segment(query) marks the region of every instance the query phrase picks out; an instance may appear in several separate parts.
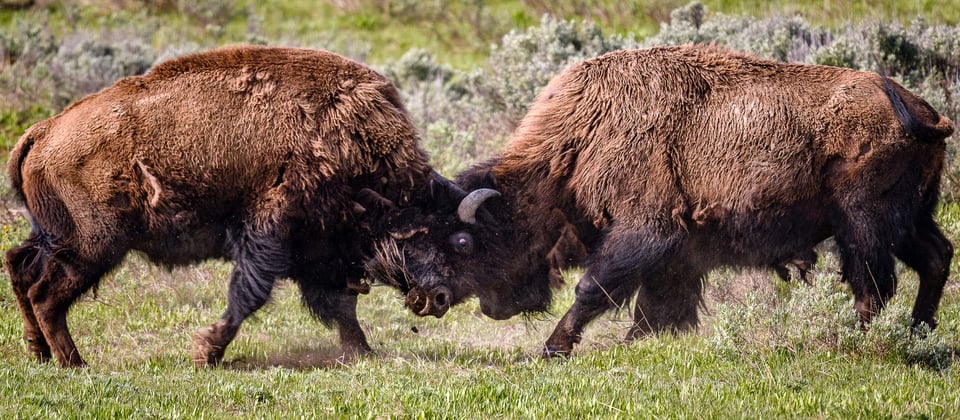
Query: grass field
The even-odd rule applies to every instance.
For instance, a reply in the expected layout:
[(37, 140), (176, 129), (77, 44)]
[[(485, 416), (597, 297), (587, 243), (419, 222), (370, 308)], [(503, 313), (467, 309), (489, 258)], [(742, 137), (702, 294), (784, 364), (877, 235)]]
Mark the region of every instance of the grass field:
[[(74, 306), (69, 319), (76, 343), (90, 367), (70, 370), (32, 360), (22, 339), (23, 325), (5, 270), (0, 271), (0, 418), (730, 418), (951, 418), (960, 414), (960, 376), (953, 367), (960, 344), (960, 262), (956, 258), (939, 313), (940, 328), (926, 335), (911, 335), (906, 327), (917, 284), (915, 274), (902, 270), (900, 291), (887, 310), (865, 333), (855, 324), (851, 294), (838, 280), (836, 262), (825, 251), (812, 286), (800, 282), (784, 283), (768, 272), (722, 270), (709, 276), (700, 330), (679, 336), (664, 335), (630, 343), (621, 342), (631, 322), (631, 309), (608, 314), (589, 327), (583, 342), (569, 359), (541, 360), (538, 350), (572, 300), (578, 272), (570, 272), (549, 313), (506, 321), (484, 319), (474, 300), (453, 309), (442, 319), (418, 318), (403, 308), (401, 296), (393, 289), (378, 286), (360, 300), (359, 317), (375, 353), (356, 360), (342, 360), (335, 332), (324, 327), (301, 307), (295, 285), (280, 281), (271, 303), (244, 324), (220, 368), (196, 369), (189, 360), (192, 333), (216, 321), (224, 309), (230, 264), (216, 261), (168, 272), (150, 265), (135, 254), (101, 282), (98, 294), (86, 296)], [(45, 13), (59, 32), (75, 27), (108, 28), (142, 20), (164, 24), (150, 27), (157, 50), (186, 41), (217, 45), (244, 41), (249, 34), (306, 45), (336, 44), (377, 63), (396, 59), (413, 46), (426, 48), (447, 64), (466, 69), (482, 61), (503, 32), (535, 24), (540, 13), (551, 12), (566, 17), (593, 15), (604, 27), (641, 36), (653, 34), (671, 9), (686, 2), (663, 0), (631, 3), (607, 1), (548, 2), (528, 0), (461, 2), (427, 1), (419, 12), (383, 14), (384, 0), (231, 2), (241, 11), (218, 24), (171, 14), (171, 0), (87, 0), (93, 7), (70, 8), (68, 2), (50, 1), (46, 12), (0, 11), (0, 25), (7, 27)], [(879, 2), (706, 0), (711, 11), (757, 15), (802, 13), (812, 21), (833, 25), (864, 19), (911, 21), (918, 13), (931, 22), (960, 23), (960, 0)], [(26, 222), (12, 213), (0, 215), (0, 252), (18, 244), (28, 233)], [(0, 115), (0, 133), (11, 141), (33, 120), (52, 109)], [(951, 240), (960, 246), (960, 203), (946, 204), (938, 217)], [(0, 204), (10, 208), (8, 182), (0, 176)], [(157, 6), (145, 11), (129, 7), (132, 3)], [(420, 2), (393, 0), (395, 7)]]

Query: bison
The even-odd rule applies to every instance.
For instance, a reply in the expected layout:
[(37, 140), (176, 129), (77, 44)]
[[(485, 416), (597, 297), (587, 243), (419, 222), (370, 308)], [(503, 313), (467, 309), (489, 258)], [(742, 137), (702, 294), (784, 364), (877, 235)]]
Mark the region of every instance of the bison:
[(835, 238), (842, 264), (842, 277), (853, 293), (856, 311), (866, 324), (896, 291), (895, 256), (918, 273), (920, 286), (912, 314), (914, 322), (933, 325), (954, 249), (934, 222), (947, 137), (953, 133), (953, 123), (915, 95), (879, 74), (825, 66), (779, 63), (715, 47), (690, 45), (614, 52), (573, 65), (554, 78), (539, 95), (500, 156), (465, 171), (434, 192), (435, 209), (408, 208), (392, 222), (395, 230), (419, 221), (426, 227), (404, 240), (388, 239), (371, 265), (376, 276), (406, 276), (415, 280), (406, 303), (422, 315), (440, 315), (450, 306), (476, 294), (483, 313), (497, 320), (548, 309), (551, 295), (549, 253), (566, 226), (575, 226), (588, 251), (584, 273), (576, 288), (576, 299), (545, 344), (544, 356), (569, 354), (590, 320), (635, 298), (634, 323), (625, 337), (629, 340), (654, 332), (687, 330), (697, 325), (704, 275), (720, 266), (780, 267), (792, 262), (804, 270), (817, 258), (811, 250), (829, 236)]
[(43, 362), (54, 356), (61, 366), (85, 365), (67, 327), (67, 312), (76, 299), (92, 288), (132, 250), (167, 268), (214, 258), (233, 260), (227, 309), (218, 322), (195, 333), (193, 359), (197, 365), (217, 365), (245, 319), (267, 302), (276, 279), (289, 278), (299, 285), (304, 303), (323, 324), (338, 326), (343, 352), (353, 355), (371, 350), (356, 317), (357, 294), (368, 290), (362, 266), (377, 237), (378, 207), (366, 208), (357, 201), (360, 197), (402, 207), (424, 196), (432, 173), (426, 155), (418, 144), (418, 136), (392, 83), (366, 66), (323, 50), (242, 46), (195, 54), (160, 63), (143, 76), (129, 77), (68, 107), (63, 112), (28, 129), (12, 151), (7, 172), (15, 194), (25, 205), (32, 230), (23, 244), (6, 252), (6, 264), (23, 319), (29, 350)]

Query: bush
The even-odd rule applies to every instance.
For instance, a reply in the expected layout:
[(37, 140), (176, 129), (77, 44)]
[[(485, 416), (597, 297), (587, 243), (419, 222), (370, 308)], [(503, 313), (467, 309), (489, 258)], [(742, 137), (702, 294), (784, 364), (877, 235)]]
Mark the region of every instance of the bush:
[(84, 33), (80, 33), (63, 41), (59, 49), (45, 64), (53, 86), (52, 97), (53, 107), (62, 108), (85, 95), (96, 92), (112, 84), (122, 77), (145, 73), (154, 63), (157, 54), (144, 41), (126, 37), (110, 40)]
[(776, 351), (794, 354), (817, 351), (880, 359), (898, 363), (916, 364), (939, 370), (949, 368), (955, 355), (955, 349), (945, 335), (924, 327), (915, 332), (911, 330), (910, 310), (897, 298), (863, 330), (853, 307), (851, 295), (834, 275), (817, 274), (811, 287), (794, 283), (789, 289), (788, 297), (781, 299), (771, 295), (769, 291), (748, 292), (744, 302), (724, 302), (717, 306), (713, 323), (713, 334), (710, 339), (717, 350), (731, 356)]
[(425, 143), (440, 172), (448, 174), (464, 169), (470, 163), (485, 159), (497, 153), (540, 89), (555, 75), (570, 64), (614, 50), (635, 46), (630, 39), (620, 36), (606, 37), (598, 27), (544, 16), (540, 25), (521, 31), (513, 31), (503, 37), (501, 44), (492, 47), (490, 56), (484, 68), (467, 73), (439, 64), (431, 54), (417, 49), (409, 51), (403, 58), (381, 70), (399, 85), (410, 113), (425, 137)]
[(25, 109), (43, 102), (36, 94), (36, 85), (43, 83), (43, 78), (34, 73), (35, 69), (56, 53), (59, 41), (50, 31), (46, 23), (48, 17), (45, 13), (34, 19), (25, 19), (20, 21), (12, 27), (4, 27), (0, 35), (0, 61), (3, 65), (0, 69), (0, 98), (7, 107), (16, 110)]
[(143, 73), (155, 62), (156, 54), (147, 40), (133, 32), (121, 29), (111, 33), (96, 33), (80, 30), (64, 38), (56, 37), (46, 24), (47, 14), (42, 14), (39, 19), (24, 20), (12, 29), (0, 32), (0, 57), (5, 64), (0, 73), (0, 89), (6, 112), (23, 116), (25, 110), (33, 110), (28, 115), (41, 115), (47, 112), (35, 112), (39, 108), (56, 111), (85, 95), (95, 92), (113, 83), (121, 77)]
[(515, 123), (520, 119), (541, 88), (547, 84), (552, 77), (571, 64), (615, 50), (636, 47), (636, 43), (626, 37), (616, 36), (606, 37), (600, 28), (592, 24), (561, 20), (545, 15), (538, 26), (531, 27), (524, 31), (512, 31), (503, 37), (501, 44), (492, 48), (487, 70), (483, 78), (485, 95), (493, 111), (506, 111)]

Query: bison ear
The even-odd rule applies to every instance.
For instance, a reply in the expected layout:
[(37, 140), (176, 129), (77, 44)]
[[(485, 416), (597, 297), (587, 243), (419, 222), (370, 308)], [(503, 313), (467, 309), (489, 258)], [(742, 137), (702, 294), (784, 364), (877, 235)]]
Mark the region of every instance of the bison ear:
[(468, 224), (476, 224), (476, 213), (480, 206), (485, 201), (490, 198), (497, 197), (501, 195), (498, 191), (487, 188), (482, 188), (473, 191), (462, 200), (458, 207), (458, 216), (461, 221)]
[(499, 185), (493, 171), (488, 168), (476, 168), (466, 171), (458, 176), (458, 184), (463, 186), (468, 189), (473, 190), (480, 188), (487, 188), (497, 190), (499, 190)]
[(499, 190), (499, 186), (495, 175), (492, 170), (487, 170), (483, 177), (483, 184), (487, 187), (495, 190)]

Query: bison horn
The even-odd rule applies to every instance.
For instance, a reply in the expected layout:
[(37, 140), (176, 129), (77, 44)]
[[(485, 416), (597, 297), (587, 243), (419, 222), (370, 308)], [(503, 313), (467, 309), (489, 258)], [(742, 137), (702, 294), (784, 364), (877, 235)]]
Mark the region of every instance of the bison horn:
[(465, 223), (472, 224), (476, 224), (476, 212), (480, 205), (487, 199), (501, 195), (498, 191), (487, 188), (482, 188), (470, 192), (461, 202), (458, 207), (458, 215), (460, 220)]

